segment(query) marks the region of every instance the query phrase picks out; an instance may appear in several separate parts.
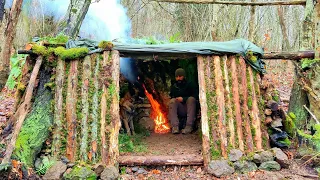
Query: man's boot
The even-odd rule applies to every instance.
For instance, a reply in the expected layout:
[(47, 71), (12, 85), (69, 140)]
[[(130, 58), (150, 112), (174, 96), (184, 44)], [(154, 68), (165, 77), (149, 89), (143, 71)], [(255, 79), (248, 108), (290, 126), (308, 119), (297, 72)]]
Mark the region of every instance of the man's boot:
[(182, 130), (182, 134), (187, 134), (191, 133), (193, 129), (192, 126), (188, 126), (188, 125), (183, 129)]
[(172, 127), (172, 134), (179, 134), (179, 127)]

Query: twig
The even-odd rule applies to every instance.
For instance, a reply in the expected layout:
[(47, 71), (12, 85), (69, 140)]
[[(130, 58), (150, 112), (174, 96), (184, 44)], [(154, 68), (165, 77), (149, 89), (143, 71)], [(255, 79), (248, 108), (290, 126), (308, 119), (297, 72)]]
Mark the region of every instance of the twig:
[(318, 124), (320, 124), (320, 123), (313, 113), (305, 106), (307, 105), (303, 105), (304, 108), (309, 112), (312, 117), (317, 123)]
[(291, 174), (292, 172), (293, 174), (305, 177), (315, 178), (319, 178), (319, 176), (318, 175), (304, 174), (293, 172), (291, 170)]
[(305, 165), (313, 159), (319, 155), (320, 155), (320, 152), (318, 153), (312, 157), (308, 160), (303, 163), (300, 167)]

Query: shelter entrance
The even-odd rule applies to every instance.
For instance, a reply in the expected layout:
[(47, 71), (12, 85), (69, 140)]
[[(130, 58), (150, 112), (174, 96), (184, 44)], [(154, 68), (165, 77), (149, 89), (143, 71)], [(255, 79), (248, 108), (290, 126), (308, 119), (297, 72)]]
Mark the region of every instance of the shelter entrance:
[[(188, 59), (151, 61), (138, 59), (125, 58), (121, 58), (120, 63), (120, 68), (121, 72), (120, 79), (120, 117), (122, 124), (119, 135), (120, 164), (135, 165), (140, 163), (146, 165), (146, 161), (153, 165), (157, 161), (159, 165), (164, 164), (174, 164), (182, 164), (183, 161), (194, 161), (194, 164), (202, 164), (202, 154), (201, 156), (202, 146), (200, 120), (200, 104), (197, 99), (196, 118), (193, 132), (189, 134), (181, 134), (181, 129), (184, 128), (186, 121), (184, 117), (179, 117), (180, 123), (180, 134), (171, 134), (171, 125), (168, 116), (168, 107), (170, 100), (170, 88), (175, 82), (175, 70), (182, 67), (186, 72), (186, 80), (196, 85), (197, 91), (198, 92), (197, 58)], [(163, 114), (162, 120), (163, 122), (163, 127), (156, 122), (159, 118), (159, 113)], [(159, 103), (159, 108), (155, 108), (155, 103)]]

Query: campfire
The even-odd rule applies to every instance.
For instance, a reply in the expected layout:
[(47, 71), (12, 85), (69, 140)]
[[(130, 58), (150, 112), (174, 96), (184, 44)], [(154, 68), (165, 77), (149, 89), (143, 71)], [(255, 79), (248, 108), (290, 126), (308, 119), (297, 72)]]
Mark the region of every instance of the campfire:
[(145, 94), (147, 97), (150, 103), (152, 108), (152, 112), (150, 116), (150, 118), (154, 120), (155, 124), (155, 133), (166, 133), (170, 131), (170, 127), (169, 127), (167, 118), (166, 118), (161, 110), (159, 102), (158, 102), (153, 98), (152, 94), (149, 93), (146, 89), (144, 85), (143, 86)]

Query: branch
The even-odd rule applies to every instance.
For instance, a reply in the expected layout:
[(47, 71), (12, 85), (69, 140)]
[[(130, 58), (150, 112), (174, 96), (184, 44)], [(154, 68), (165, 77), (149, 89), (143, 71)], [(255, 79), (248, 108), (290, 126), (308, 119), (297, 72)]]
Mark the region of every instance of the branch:
[(178, 3), (182, 3), (201, 4), (220, 4), (231, 5), (250, 6), (265, 6), (282, 5), (306, 5), (306, 0), (301, 0), (287, 1), (283, 1), (265, 2), (253, 2), (227, 1), (208, 0), (151, 0), (154, 1), (161, 2)]

